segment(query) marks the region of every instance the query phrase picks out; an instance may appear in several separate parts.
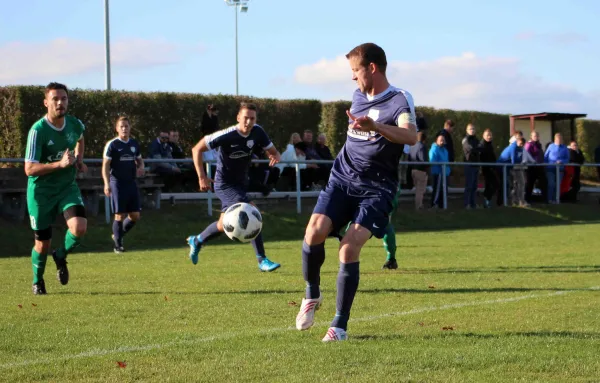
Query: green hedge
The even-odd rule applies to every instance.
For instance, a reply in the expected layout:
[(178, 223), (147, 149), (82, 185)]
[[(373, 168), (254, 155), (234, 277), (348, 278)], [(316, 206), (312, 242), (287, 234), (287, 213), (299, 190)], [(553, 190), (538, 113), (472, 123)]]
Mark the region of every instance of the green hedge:
[[(134, 135), (145, 148), (161, 129), (176, 129), (180, 131), (181, 143), (188, 152), (200, 137), (199, 125), (206, 105), (212, 103), (220, 106), (220, 124), (222, 128), (235, 124), (235, 119), (240, 101), (253, 101), (259, 108), (258, 123), (263, 125), (280, 151), (284, 150), (292, 133), (301, 133), (306, 129), (325, 133), (332, 152), (337, 153), (345, 142), (348, 123), (346, 112), (351, 102), (343, 101), (321, 103), (317, 100), (284, 100), (241, 97), (225, 95), (209, 95), (157, 92), (152, 93), (109, 91), (97, 91), (74, 89), (70, 91), (70, 113), (82, 120), (86, 125), (86, 157), (100, 157), (105, 142), (115, 135), (113, 124), (118, 115), (125, 114), (131, 118)], [(30, 126), (47, 112), (43, 106), (43, 87), (35, 86), (0, 87), (0, 157), (23, 158), (27, 134)], [(492, 129), (497, 154), (509, 143), (509, 116), (504, 114), (417, 107), (417, 111), (423, 114), (428, 124), (427, 143), (432, 143), (436, 133), (442, 129), (445, 120), (452, 119), (456, 125), (452, 135), (457, 162), (463, 160), (461, 143), (467, 123), (474, 123), (479, 137), (486, 128)], [(600, 143), (600, 121), (579, 119), (577, 123), (576, 137), (588, 161), (593, 161), (593, 151)], [(570, 136), (567, 123), (557, 123), (557, 131), (564, 131), (566, 138)], [(588, 176), (592, 174), (591, 168), (583, 173)]]
[[(258, 123), (264, 126), (273, 141), (280, 150), (284, 150), (291, 134), (310, 128), (317, 130), (321, 117), (321, 103), (316, 100), (292, 100), (258, 99), (221, 95), (208, 95), (173, 93), (153, 93), (106, 91), (97, 91), (74, 89), (70, 91), (69, 113), (80, 119), (86, 126), (86, 157), (100, 157), (106, 141), (115, 136), (114, 122), (121, 113), (130, 117), (133, 129), (132, 134), (144, 148), (157, 136), (160, 130), (176, 129), (180, 131), (180, 143), (188, 152), (200, 137), (200, 124), (203, 112), (208, 104), (217, 104), (220, 110), (219, 118), (222, 129), (234, 124), (240, 102), (254, 102), (259, 109)], [(46, 111), (43, 105), (43, 87), (25, 86), (0, 88), (0, 157), (23, 158), (27, 133), (32, 124), (44, 115)]]

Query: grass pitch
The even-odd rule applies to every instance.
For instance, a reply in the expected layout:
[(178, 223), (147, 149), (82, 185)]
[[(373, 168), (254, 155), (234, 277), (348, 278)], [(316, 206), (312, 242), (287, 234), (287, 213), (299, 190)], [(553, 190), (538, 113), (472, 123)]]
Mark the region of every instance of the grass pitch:
[[(143, 219), (124, 241), (128, 252), (120, 256), (111, 252), (110, 226), (93, 219), (83, 246), (68, 258), (72, 281), (65, 287), (56, 282), (54, 264), (50, 259), (46, 272), (47, 297), (31, 295), (30, 251), (32, 236), (27, 226), (0, 221), (2, 252), (0, 266), (0, 382), (127, 382), (131, 381), (182, 382), (302, 382), (313, 381), (392, 382), (489, 382), (512, 381), (562, 382), (600, 382), (600, 242), (597, 206), (556, 206), (539, 210), (503, 208), (494, 210), (414, 213), (400, 210), (396, 219), (399, 271), (381, 271), (385, 256), (380, 240), (370, 239), (361, 255), (361, 279), (349, 326), (349, 341), (335, 344), (320, 342), (335, 312), (335, 282), (338, 266), (336, 240), (327, 240), (327, 258), (322, 270), (324, 304), (317, 314), (314, 328), (301, 333), (293, 328), (304, 290), (300, 254), (303, 232), (310, 210), (298, 216), (289, 207), (264, 205), (264, 234), (268, 257), (283, 264), (275, 273), (259, 273), (251, 246), (232, 243), (224, 236), (204, 248), (195, 267), (187, 258), (186, 235), (200, 232), (209, 221), (202, 206), (190, 204), (143, 212)], [(63, 239), (64, 225), (54, 229), (55, 242)]]

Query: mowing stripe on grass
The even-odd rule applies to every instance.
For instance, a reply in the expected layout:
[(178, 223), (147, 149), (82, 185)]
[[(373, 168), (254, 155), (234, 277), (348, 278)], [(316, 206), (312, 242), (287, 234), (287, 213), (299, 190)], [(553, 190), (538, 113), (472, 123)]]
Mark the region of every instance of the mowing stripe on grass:
[[(5, 369), (38, 364), (51, 363), (81, 358), (102, 356), (106, 355), (163, 349), (175, 346), (197, 344), (223, 340), (251, 335), (263, 335), (278, 332), (283, 332), (297, 329), (292, 326), (252, 332), (225, 333), (212, 336), (188, 340), (176, 341), (159, 344), (155, 344), (139, 346), (130, 346), (104, 350), (94, 349), (77, 354), (66, 355), (53, 358), (45, 358), (0, 364), (0, 369)], [(436, 311), (440, 311), (473, 306), (498, 304), (514, 302), (530, 299), (551, 297), (563, 295), (575, 292), (600, 290), (599, 286), (584, 289), (572, 290), (565, 290), (544, 294), (532, 294), (515, 297), (481, 301), (476, 301), (418, 308), (406, 311), (383, 314), (373, 316), (351, 319), (352, 323), (373, 321), (385, 318), (403, 316)], [(328, 325), (330, 322), (316, 322), (315, 325), (320, 326)]]

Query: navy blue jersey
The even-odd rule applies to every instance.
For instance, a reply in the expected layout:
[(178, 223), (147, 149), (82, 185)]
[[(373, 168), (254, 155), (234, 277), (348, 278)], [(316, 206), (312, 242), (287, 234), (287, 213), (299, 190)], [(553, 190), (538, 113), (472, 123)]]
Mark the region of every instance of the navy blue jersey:
[[(391, 142), (381, 135), (375, 132), (364, 132), (348, 128), (347, 140), (334, 162), (331, 174), (331, 179), (339, 184), (360, 188), (372, 191), (385, 191), (393, 195), (397, 191), (398, 177), (398, 163), (403, 152), (404, 145)], [(400, 126), (407, 122), (415, 124), (416, 118), (412, 96), (406, 91), (390, 86), (387, 90), (373, 97), (364, 94), (357, 89), (354, 93), (350, 111), (355, 117), (368, 116), (377, 122), (387, 125)], [(349, 124), (353, 122), (349, 118)]]
[(214, 133), (205, 137), (205, 142), (208, 148), (218, 150), (217, 161), (217, 167), (215, 181), (215, 186), (226, 185), (247, 185), (248, 181), (248, 172), (251, 160), (251, 156), (256, 146), (266, 150), (273, 146), (272, 142), (262, 127), (258, 125), (255, 125), (246, 137), (234, 126)]
[(136, 177), (136, 159), (141, 157), (140, 147), (136, 140), (131, 138), (127, 141), (123, 141), (117, 137), (107, 142), (104, 151), (104, 159), (111, 159), (110, 168), (110, 181), (133, 181)]

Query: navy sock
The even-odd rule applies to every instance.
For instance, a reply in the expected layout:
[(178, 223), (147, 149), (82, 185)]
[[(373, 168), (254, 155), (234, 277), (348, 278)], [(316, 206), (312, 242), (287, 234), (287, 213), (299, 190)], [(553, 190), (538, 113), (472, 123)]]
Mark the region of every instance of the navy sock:
[(127, 233), (135, 226), (136, 222), (128, 218), (126, 218), (123, 222), (123, 234), (125, 234)]
[(216, 221), (207, 226), (206, 228), (201, 234), (197, 236), (198, 241), (202, 242), (200, 243), (205, 243), (210, 240), (219, 236), (221, 233), (218, 229), (218, 221)]
[(306, 299), (315, 299), (320, 297), (320, 270), (325, 258), (325, 254), (324, 243), (310, 246), (304, 240), (302, 248), (302, 262), (303, 276), (307, 284), (306, 291)]
[(124, 234), (123, 227), (123, 221), (119, 221), (115, 220), (113, 222), (113, 228), (112, 226), (113, 231), (115, 246), (121, 246), (123, 234)]
[(261, 233), (251, 242), (255, 252), (256, 256), (259, 263), (260, 263), (265, 256), (264, 241), (263, 243), (262, 233)]
[(350, 316), (350, 312), (352, 305), (359, 283), (359, 262), (345, 264), (340, 262), (340, 269), (338, 274), (337, 283), (336, 315), (331, 323), (331, 327), (336, 327), (346, 330), (348, 321)]

